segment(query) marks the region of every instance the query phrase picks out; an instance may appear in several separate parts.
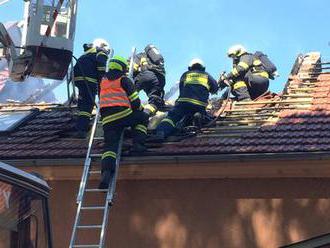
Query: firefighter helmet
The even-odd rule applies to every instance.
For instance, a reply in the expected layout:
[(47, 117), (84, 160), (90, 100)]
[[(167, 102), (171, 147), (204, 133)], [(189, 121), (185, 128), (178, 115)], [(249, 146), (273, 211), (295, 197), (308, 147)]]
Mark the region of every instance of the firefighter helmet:
[(118, 56), (114, 56), (111, 60), (110, 58), (109, 64), (108, 66), (109, 70), (118, 70), (124, 72), (126, 72), (128, 67), (127, 59), (123, 58), (125, 57)]
[(238, 45), (234, 45), (229, 48), (227, 52), (228, 57), (238, 57), (247, 52), (246, 48), (242, 45), (240, 44), (236, 44)]
[(98, 38), (94, 40), (93, 43), (93, 47), (98, 48), (104, 50), (108, 55), (110, 51), (110, 45), (106, 40), (101, 38)]
[(197, 69), (205, 70), (205, 66), (203, 61), (202, 60), (198, 58), (195, 58), (190, 61), (188, 69), (191, 70), (196, 68)]

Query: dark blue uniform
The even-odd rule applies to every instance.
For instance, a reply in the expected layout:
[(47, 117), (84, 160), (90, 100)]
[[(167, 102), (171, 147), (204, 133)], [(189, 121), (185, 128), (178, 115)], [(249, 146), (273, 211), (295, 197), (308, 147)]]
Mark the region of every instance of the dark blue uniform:
[(206, 107), (208, 104), (209, 93), (214, 94), (218, 91), (218, 85), (215, 79), (210, 75), (206, 72), (202, 70), (189, 70), (182, 75), (180, 81), (180, 92), (179, 97), (176, 102), (174, 109), (169, 112), (167, 117), (164, 119), (162, 121), (156, 129), (157, 133), (163, 133), (165, 138), (172, 134), (175, 130), (177, 122), (178, 122), (184, 117), (188, 116), (192, 116), (198, 112), (202, 114), (206, 114)]
[(135, 59), (135, 63), (134, 67), (135, 67), (134, 79), (137, 90), (139, 91), (143, 90), (148, 97), (148, 105), (145, 106), (145, 111), (152, 115), (160, 108), (164, 105), (164, 100), (165, 74), (164, 61), (162, 56), (160, 54), (160, 59), (157, 65), (150, 60), (145, 52), (143, 52), (136, 55)]
[(74, 68), (74, 82), (79, 91), (78, 102), (78, 119), (76, 127), (77, 131), (85, 134), (87, 133), (92, 111), (95, 103), (95, 97), (98, 91), (99, 84), (105, 72), (108, 56), (103, 50), (94, 48), (90, 48), (79, 58)]
[(244, 53), (233, 62), (233, 68), (231, 72), (227, 76), (228, 79), (232, 79), (233, 81), (232, 93), (235, 97), (237, 101), (255, 99), (266, 92), (269, 86), (269, 75), (265, 70), (263, 66), (261, 61), (252, 54), (248, 53)]

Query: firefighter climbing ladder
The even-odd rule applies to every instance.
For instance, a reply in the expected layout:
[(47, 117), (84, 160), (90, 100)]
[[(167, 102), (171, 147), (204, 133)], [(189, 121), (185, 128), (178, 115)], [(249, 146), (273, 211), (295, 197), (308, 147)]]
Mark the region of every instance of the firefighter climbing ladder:
[[(111, 208), (113, 204), (114, 197), (121, 155), (121, 151), (124, 135), (124, 131), (122, 132), (117, 153), (115, 173), (113, 174), (109, 184), (109, 188), (104, 190), (105, 189), (89, 188), (87, 187), (91, 174), (100, 174), (99, 170), (92, 169), (91, 163), (93, 157), (100, 157), (100, 154), (92, 154), (92, 149), (94, 142), (98, 137), (95, 137), (97, 125), (100, 119), (100, 107), (98, 102), (96, 105), (96, 113), (92, 128), (85, 160), (83, 173), (77, 198), (77, 210), (75, 219), (70, 243), (69, 248), (101, 248), (105, 247), (105, 237), (109, 214)], [(93, 230), (99, 232), (99, 243), (93, 244), (77, 244), (77, 235), (79, 231), (91, 231)], [(97, 224), (81, 225), (81, 216), (83, 212), (87, 212), (90, 214), (94, 214), (101, 211), (103, 211), (102, 223)], [(95, 206), (88, 206), (84, 205), (87, 197), (94, 193), (106, 193), (105, 201), (103, 205)], [(129, 77), (133, 77), (133, 59), (130, 60)], [(136, 49), (133, 47), (131, 59), (134, 57)]]

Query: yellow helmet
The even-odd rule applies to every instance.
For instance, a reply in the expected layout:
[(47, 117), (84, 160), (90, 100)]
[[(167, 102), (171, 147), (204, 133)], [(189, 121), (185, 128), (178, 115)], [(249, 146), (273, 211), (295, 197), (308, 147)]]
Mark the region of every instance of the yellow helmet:
[(238, 57), (245, 53), (247, 53), (247, 52), (246, 48), (242, 45), (240, 44), (236, 44), (238, 45), (234, 45), (229, 48), (227, 52), (227, 56), (230, 57)]
[(115, 56), (111, 59), (110, 60), (108, 66), (109, 70), (118, 70), (124, 72), (126, 72), (128, 67), (127, 59), (123, 58), (125, 57), (117, 56)]

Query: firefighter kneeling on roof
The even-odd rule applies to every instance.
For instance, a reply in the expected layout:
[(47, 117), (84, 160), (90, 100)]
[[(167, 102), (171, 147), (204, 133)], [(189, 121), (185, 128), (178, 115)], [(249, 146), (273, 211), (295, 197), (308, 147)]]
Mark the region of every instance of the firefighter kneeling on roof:
[(116, 164), (116, 160), (120, 137), (125, 127), (132, 127), (133, 145), (131, 151), (136, 152), (143, 152), (146, 150), (145, 143), (147, 132), (148, 115), (142, 111), (141, 103), (139, 97), (132, 80), (126, 76), (127, 68), (127, 61), (125, 58), (118, 56), (114, 56), (109, 62), (108, 70), (101, 82), (100, 99), (100, 103), (102, 122), (104, 133), (104, 152), (102, 156), (102, 174), (99, 189), (107, 189), (108, 187), (111, 176), (115, 169)]
[(270, 61), (266, 55), (261, 52), (257, 52), (253, 54), (247, 52), (244, 46), (240, 45), (235, 45), (230, 47), (227, 53), (228, 57), (233, 58), (233, 67), (230, 73), (220, 79), (220, 87), (223, 88), (227, 85), (221, 84), (225, 79), (232, 80), (232, 93), (237, 101), (246, 101), (253, 100), (257, 98), (267, 92), (269, 85), (269, 79), (274, 79), (274, 75), (276, 75), (276, 68), (274, 64)]
[(218, 85), (215, 79), (209, 74), (205, 71), (205, 67), (203, 62), (199, 59), (193, 59), (190, 63), (187, 71), (181, 76), (179, 88), (180, 90), (179, 97), (173, 110), (169, 112), (167, 117), (161, 121), (156, 130), (157, 136), (159, 140), (161, 140), (169, 136), (175, 131), (177, 122), (178, 122), (184, 117), (192, 116), (196, 113), (201, 113), (202, 115), (206, 115), (206, 107), (208, 104), (209, 93), (215, 94), (218, 90)]

